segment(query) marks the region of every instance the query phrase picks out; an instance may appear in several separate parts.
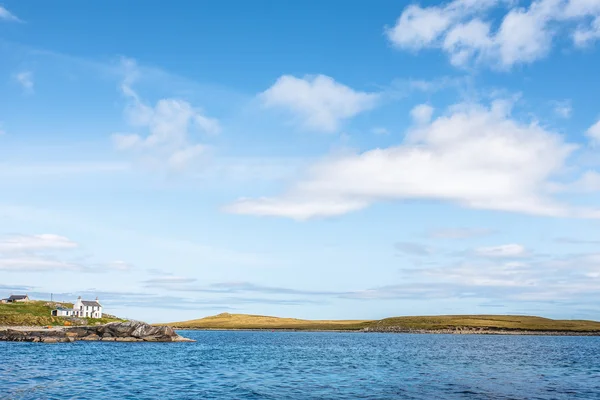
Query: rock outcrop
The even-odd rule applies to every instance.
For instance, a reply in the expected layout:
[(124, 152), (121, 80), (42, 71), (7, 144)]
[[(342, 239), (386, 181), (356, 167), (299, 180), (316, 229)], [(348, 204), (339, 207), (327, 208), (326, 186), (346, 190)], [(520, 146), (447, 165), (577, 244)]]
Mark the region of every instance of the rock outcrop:
[(142, 322), (132, 321), (126, 322), (115, 322), (98, 326), (88, 326), (72, 327), (57, 329), (45, 329), (41, 328), (25, 329), (12, 329), (0, 330), (0, 341), (38, 342), (47, 343), (62, 343), (78, 341), (105, 341), (128, 342), (179, 342), (194, 341), (180, 336), (171, 327), (165, 326), (156, 327)]

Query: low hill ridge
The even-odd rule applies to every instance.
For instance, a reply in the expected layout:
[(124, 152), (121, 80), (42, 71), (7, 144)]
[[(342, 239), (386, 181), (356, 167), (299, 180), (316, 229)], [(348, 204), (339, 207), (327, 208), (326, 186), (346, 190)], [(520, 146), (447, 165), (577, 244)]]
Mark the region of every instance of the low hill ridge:
[(242, 329), (276, 329), (299, 330), (329, 330), (399, 332), (406, 331), (432, 331), (455, 330), (488, 331), (513, 331), (596, 332), (600, 333), (600, 322), (583, 320), (556, 320), (534, 316), (510, 315), (457, 315), (392, 317), (379, 320), (309, 320), (258, 315), (221, 313), (217, 315), (193, 320), (163, 324), (182, 329)]

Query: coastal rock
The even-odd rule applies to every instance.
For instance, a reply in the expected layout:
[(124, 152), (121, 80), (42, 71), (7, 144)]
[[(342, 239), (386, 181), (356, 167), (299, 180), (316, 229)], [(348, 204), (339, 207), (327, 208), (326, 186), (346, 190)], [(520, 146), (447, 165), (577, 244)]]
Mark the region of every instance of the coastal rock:
[(34, 328), (25, 330), (7, 329), (0, 332), (0, 341), (16, 341), (29, 342), (58, 343), (78, 341), (129, 342), (179, 342), (194, 341), (180, 336), (170, 327), (164, 326), (156, 327), (143, 322), (133, 321), (115, 322), (104, 325), (96, 326), (71, 327), (54, 329)]

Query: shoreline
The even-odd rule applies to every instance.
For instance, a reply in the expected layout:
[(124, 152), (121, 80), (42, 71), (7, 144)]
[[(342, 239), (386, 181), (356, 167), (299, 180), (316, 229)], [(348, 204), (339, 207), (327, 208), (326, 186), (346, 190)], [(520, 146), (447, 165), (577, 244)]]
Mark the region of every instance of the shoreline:
[(180, 336), (171, 327), (155, 327), (145, 323), (136, 321), (114, 322), (103, 325), (69, 327), (27, 326), (0, 326), (0, 341), (15, 342), (56, 343), (69, 343), (78, 341), (127, 342), (193, 342), (193, 340)]
[(441, 329), (437, 330), (415, 329), (372, 329), (350, 330), (314, 329), (273, 328), (180, 328), (172, 325), (173, 330), (184, 331), (238, 331), (261, 332), (312, 332), (316, 333), (321, 332), (350, 333), (383, 333), (406, 334), (466, 335), (489, 335), (506, 336), (508, 335), (519, 336), (600, 336), (600, 331), (571, 331), (549, 330), (506, 330), (484, 329)]

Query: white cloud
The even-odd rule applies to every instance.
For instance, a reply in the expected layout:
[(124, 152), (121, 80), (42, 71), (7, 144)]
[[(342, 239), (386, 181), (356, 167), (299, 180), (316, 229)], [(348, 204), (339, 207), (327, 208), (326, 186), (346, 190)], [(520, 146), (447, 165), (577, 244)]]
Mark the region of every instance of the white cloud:
[(68, 262), (33, 256), (29, 257), (0, 258), (0, 270), (21, 272), (30, 271), (49, 271), (60, 270), (75, 271), (82, 270), (81, 266), (77, 264)]
[(593, 145), (600, 145), (600, 120), (599, 120), (586, 131), (586, 134), (590, 139)]
[(453, 202), (470, 208), (507, 211), (550, 216), (597, 216), (597, 212), (574, 209), (553, 199), (549, 187), (554, 177), (563, 170), (567, 159), (577, 146), (565, 142), (562, 136), (532, 123), (524, 123), (511, 119), (506, 102), (496, 101), (489, 107), (478, 105), (458, 105), (450, 108), (448, 113), (427, 124), (417, 126), (408, 132), (404, 143), (393, 147), (369, 150), (363, 153), (329, 157), (309, 167), (303, 177), (280, 196), (272, 198), (252, 199), (241, 199), (225, 209), (231, 213), (284, 216), (297, 219), (338, 215), (364, 208), (375, 202), (405, 199), (434, 199)]
[[(438, 48), (447, 53), (452, 64), (458, 66), (466, 66), (472, 63), (485, 63), (497, 67), (506, 69), (514, 65), (530, 63), (546, 56), (551, 50), (555, 37), (560, 33), (569, 33), (577, 46), (586, 45), (600, 37), (600, 9), (598, 0), (533, 0), (528, 7), (521, 7), (518, 2), (507, 0), (492, 0), (476, 2), (461, 0), (455, 0), (448, 3), (423, 8), (417, 5), (407, 6), (393, 27), (386, 30), (388, 38), (399, 49), (417, 50), (428, 48)], [(498, 24), (490, 16), (493, 10), (500, 7), (509, 9)]]
[(73, 249), (79, 246), (78, 244), (65, 237), (53, 234), (41, 234), (37, 235), (24, 236), (26, 235), (11, 236), (0, 239), (0, 252), (21, 252), (47, 250), (54, 250)]
[(564, 100), (562, 101), (558, 101), (554, 102), (554, 113), (559, 117), (567, 119), (571, 117), (572, 113), (572, 106), (570, 101), (568, 100)]
[(434, 112), (434, 108), (427, 104), (421, 104), (416, 106), (412, 109), (410, 114), (413, 119), (415, 123), (420, 125), (429, 123)]
[(311, 129), (327, 132), (335, 132), (343, 121), (374, 107), (378, 98), (378, 94), (357, 91), (336, 81), (328, 76), (321, 75), (298, 78), (288, 75), (284, 75), (277, 80), (274, 85), (258, 96), (266, 107), (281, 108), (295, 114), (304, 125)]
[(404, 48), (412, 48), (417, 49), (428, 46), (435, 42), (442, 33), (447, 30), (452, 21), (452, 16), (445, 13), (443, 9), (436, 7), (422, 8), (417, 5), (409, 5), (403, 12), (393, 28), (387, 30), (388, 38), (397, 46)]
[(576, 45), (580, 47), (584, 47), (589, 45), (600, 38), (600, 16), (595, 18), (593, 23), (586, 27), (579, 28), (574, 34), (574, 41)]
[(527, 255), (525, 247), (519, 244), (508, 244), (504, 245), (485, 247), (480, 247), (474, 250), (475, 254), (481, 257), (488, 257), (492, 258), (501, 257), (521, 257)]
[(25, 92), (32, 92), (34, 87), (33, 74), (31, 71), (23, 71), (16, 74), (15, 75), (15, 79), (22, 87)]
[(0, 20), (11, 21), (18, 22), (22, 22), (18, 17), (13, 14), (4, 7), (0, 5)]
[(200, 110), (184, 100), (172, 98), (161, 99), (152, 107), (143, 102), (132, 86), (139, 73), (134, 61), (124, 60), (124, 66), (126, 73), (121, 89), (128, 101), (125, 112), (128, 122), (133, 129), (142, 129), (147, 131), (146, 135), (135, 133), (116, 133), (112, 135), (113, 143), (118, 150), (129, 150), (136, 151), (159, 162), (166, 162), (169, 168), (182, 169), (205, 152), (206, 146), (192, 142), (193, 133), (216, 134), (220, 131), (220, 123), (215, 119), (207, 117)]
[(297, 198), (278, 198), (240, 199), (224, 208), (226, 212), (237, 214), (243, 214), (263, 216), (270, 216), (285, 217), (300, 220), (305, 220), (310, 218), (329, 217), (341, 215), (367, 207), (369, 202), (357, 200), (357, 201), (342, 199), (321, 199)]

